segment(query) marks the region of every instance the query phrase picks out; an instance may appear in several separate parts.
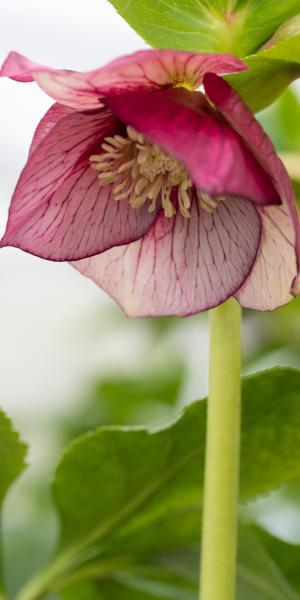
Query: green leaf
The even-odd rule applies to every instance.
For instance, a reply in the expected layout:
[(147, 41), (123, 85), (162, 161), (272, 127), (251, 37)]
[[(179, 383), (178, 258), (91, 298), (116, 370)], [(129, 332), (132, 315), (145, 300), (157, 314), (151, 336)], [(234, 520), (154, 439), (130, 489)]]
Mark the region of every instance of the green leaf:
[[(199, 516), (194, 513), (194, 531), (190, 541), (194, 543), (194, 549), (182, 547), (180, 551), (148, 557), (148, 566), (133, 566), (129, 569), (117, 569), (108, 576), (101, 576), (101, 570), (92, 569), (92, 564), (84, 576), (64, 587), (63, 596), (64, 600), (97, 600), (98, 598), (128, 600), (197, 600), (198, 594), (198, 580), (199, 554), (197, 549)], [(239, 543), (237, 573), (237, 600), (295, 600), (299, 600), (300, 596), (292, 588), (289, 582), (285, 577), (285, 571), (278, 562), (277, 558), (273, 558), (274, 551), (268, 552), (265, 541), (256, 536), (256, 528), (241, 526), (239, 534)], [(176, 524), (186, 517), (178, 515), (173, 515), (173, 531), (176, 530)], [(259, 532), (260, 535), (269, 537), (266, 532)], [(274, 539), (274, 543), (281, 545), (280, 541)]]
[(26, 444), (20, 441), (19, 434), (14, 431), (10, 419), (6, 416), (4, 412), (0, 410), (0, 462), (1, 466), (0, 475), (0, 506), (2, 503), (5, 495), (12, 483), (22, 471), (25, 467)]
[[(200, 534), (200, 512), (202, 499), (206, 412), (206, 401), (200, 401), (186, 408), (181, 417), (165, 429), (119, 428), (103, 428), (84, 436), (69, 447), (57, 470), (54, 485), (54, 494), (62, 525), (60, 553), (46, 575), (40, 579), (43, 592), (51, 587), (54, 578), (57, 585), (66, 578), (90, 577), (91, 571), (103, 579), (110, 579), (111, 573), (120, 573), (134, 567), (149, 565), (158, 554), (174, 552), (194, 545), (195, 533), (198, 541)], [(275, 369), (243, 379), (243, 411), (241, 467), (241, 500), (245, 501), (266, 493), (300, 474), (300, 372), (292, 369)]]
[[(62, 523), (62, 537), (60, 554), (43, 574), (26, 589), (20, 597), (25, 598), (35, 591), (35, 597), (42, 596), (50, 590), (61, 590), (65, 597), (76, 598), (79, 584), (78, 600), (94, 600), (96, 589), (96, 598), (115, 598), (148, 600), (174, 598), (191, 600), (196, 588), (198, 558), (195, 549), (200, 538), (201, 504), (202, 493), (206, 412), (206, 401), (199, 401), (185, 409), (181, 417), (167, 428), (161, 430), (120, 428), (104, 428), (86, 435), (71, 445), (58, 467), (54, 487), (56, 502)], [(246, 500), (269, 491), (300, 473), (300, 372), (290, 369), (275, 369), (243, 379), (243, 405), (241, 479), (241, 498)], [(251, 552), (247, 551), (249, 542), (240, 545), (239, 575), (239, 600), (300, 600), (272, 566), (251, 542)], [(94, 582), (86, 588), (85, 581)], [(102, 584), (99, 593), (98, 581)]]
[(96, 600), (100, 599), (113, 600), (117, 599), (128, 600), (197, 600), (197, 590), (195, 582), (190, 582), (178, 577), (174, 574), (167, 573), (158, 570), (152, 571), (148, 569), (142, 570), (138, 569), (131, 573), (123, 572), (114, 576), (114, 578), (101, 580), (100, 582), (94, 581), (85, 581), (67, 588), (63, 595), (64, 600), (72, 600), (73, 597), (77, 600)]
[(239, 0), (110, 0), (111, 4), (115, 7), (123, 18), (151, 45), (155, 47), (197, 51), (222, 52), (232, 52), (240, 56), (254, 52), (273, 35), (282, 22), (295, 15), (299, 12), (299, 0)]
[[(55, 498), (62, 522), (62, 537), (64, 546), (91, 534), (98, 540), (112, 532), (131, 519), (149, 519), (151, 515), (189, 507), (199, 503), (202, 497), (206, 410), (206, 401), (200, 401), (186, 408), (181, 417), (167, 428), (159, 430), (120, 428), (104, 428), (84, 436), (69, 448), (57, 470), (54, 486)], [(257, 375), (245, 378), (243, 382), (243, 408), (241, 474), (241, 496), (244, 501), (268, 492), (300, 473), (300, 372), (290, 369), (275, 369)]]

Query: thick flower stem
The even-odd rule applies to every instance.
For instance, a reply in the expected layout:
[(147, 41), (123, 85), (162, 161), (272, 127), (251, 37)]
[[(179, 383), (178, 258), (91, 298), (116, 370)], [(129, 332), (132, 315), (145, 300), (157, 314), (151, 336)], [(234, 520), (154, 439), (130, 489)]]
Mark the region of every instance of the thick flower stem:
[(237, 513), (239, 478), (241, 391), (240, 375), (241, 363), (241, 335), (240, 331), (241, 309), (235, 300), (231, 299), (222, 305), (212, 310), (209, 317), (211, 338), (210, 349), (209, 392), (207, 426), (203, 527), (202, 540), (200, 583), (200, 600), (234, 600), (235, 596), (237, 529)]

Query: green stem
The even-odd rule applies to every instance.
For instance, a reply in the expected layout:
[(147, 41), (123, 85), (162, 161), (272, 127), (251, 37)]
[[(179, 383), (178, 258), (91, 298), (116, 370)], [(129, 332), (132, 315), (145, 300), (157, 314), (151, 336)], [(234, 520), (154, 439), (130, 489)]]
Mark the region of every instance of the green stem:
[(238, 492), (239, 482), (241, 390), (240, 378), (241, 362), (241, 336), (240, 332), (241, 310), (237, 302), (231, 299), (210, 312), (210, 329), (211, 333), (209, 387), (206, 451), (204, 505), (201, 562), (200, 593), (201, 600), (234, 600), (235, 596)]

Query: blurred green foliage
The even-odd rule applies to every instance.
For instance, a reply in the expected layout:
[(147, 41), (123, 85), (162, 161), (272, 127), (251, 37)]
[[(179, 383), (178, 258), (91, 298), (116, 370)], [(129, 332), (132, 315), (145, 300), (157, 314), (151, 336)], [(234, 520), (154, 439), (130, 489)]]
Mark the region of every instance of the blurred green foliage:
[(18, 433), (14, 431), (12, 424), (9, 418), (5, 415), (3, 411), (0, 411), (0, 458), (1, 462), (0, 493), (0, 506), (1, 506), (3, 499), (9, 488), (18, 475), (22, 472), (25, 467), (25, 457), (27, 448), (25, 443), (21, 441)]
[(256, 527), (255, 532), (257, 537), (262, 543), (265, 548), (291, 585), (295, 590), (300, 593), (300, 578), (299, 574), (300, 558), (300, 545), (288, 543), (271, 535), (264, 529)]
[[(25, 467), (26, 446), (20, 439), (19, 434), (14, 431), (12, 424), (8, 417), (0, 410), (0, 486), (0, 511), (5, 496), (13, 482), (18, 477)], [(2, 549), (0, 546), (0, 596), (4, 584), (3, 582), (4, 568), (2, 556)]]
[[(131, 574), (126, 570), (117, 577), (105, 579), (101, 581), (96, 578), (92, 581), (86, 580), (72, 585), (64, 591), (63, 596), (64, 600), (96, 600), (100, 598), (111, 600), (118, 598), (140, 600), (197, 600), (199, 554), (196, 549), (197, 539), (195, 533), (190, 537), (195, 546), (191, 546), (188, 550), (175, 553), (172, 557), (170, 553), (161, 554), (152, 568), (136, 568)], [(239, 547), (237, 581), (237, 600), (293, 600), (299, 600), (299, 596), (293, 586), (293, 579), (289, 571), (287, 579), (285, 570), (281, 568), (279, 564), (282, 553), (288, 549), (288, 556), (292, 547), (288, 544), (284, 544), (279, 548), (280, 542), (265, 532), (257, 528), (241, 526), (239, 534)], [(295, 547), (292, 551), (299, 554), (299, 547)], [(194, 532), (198, 530), (196, 521), (194, 527)]]
[(274, 104), (266, 110), (260, 112), (257, 116), (264, 128), (270, 136), (274, 143), (278, 152), (300, 152), (300, 104), (298, 96), (294, 88), (288, 88)]
[(134, 376), (123, 376), (117, 373), (108, 377), (95, 382), (80, 403), (78, 410), (69, 417), (62, 429), (63, 436), (70, 439), (99, 425), (134, 425), (165, 420), (171, 416), (177, 404), (184, 377), (184, 365), (173, 361), (158, 372), (144, 370)]

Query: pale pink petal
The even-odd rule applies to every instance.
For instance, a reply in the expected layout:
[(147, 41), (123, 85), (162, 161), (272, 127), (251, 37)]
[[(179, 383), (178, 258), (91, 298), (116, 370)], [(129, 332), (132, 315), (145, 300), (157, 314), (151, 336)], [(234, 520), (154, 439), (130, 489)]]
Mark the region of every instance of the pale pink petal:
[(100, 150), (102, 140), (106, 135), (113, 134), (120, 130), (120, 124), (107, 110), (92, 114), (73, 112), (60, 120), (40, 142), (30, 157), (17, 186), (11, 205), (7, 228), (1, 246), (14, 246), (41, 257), (53, 260), (75, 260), (96, 254), (113, 246), (131, 242), (145, 233), (157, 215), (149, 213), (146, 206), (135, 212), (127, 202), (116, 202), (111, 193), (111, 186), (100, 188), (97, 177), (98, 173), (90, 167), (89, 157), (96, 149)]
[(29, 81), (36, 80), (43, 90), (60, 103), (81, 110), (99, 107), (100, 98), (109, 94), (121, 93), (131, 90), (151, 90), (170, 85), (186, 85), (192, 88), (196, 88), (201, 84), (204, 74), (208, 72), (213, 72), (221, 74), (237, 72), (246, 69), (245, 65), (237, 58), (231, 55), (205, 54), (166, 50), (145, 50), (116, 60), (101, 68), (84, 73), (68, 70), (51, 69), (29, 61), (24, 57), (15, 53), (11, 53), (0, 71), (0, 75), (7, 76), (20, 81)]
[(296, 270), (296, 256), (293, 242), (294, 236), (293, 224), (286, 206), (259, 208), (262, 224), (262, 232), (261, 243), (255, 264), (248, 278), (236, 296), (241, 305), (245, 307), (263, 311), (272, 310), (289, 302), (292, 298), (291, 287)]
[(182, 90), (166, 90), (154, 92), (133, 93), (107, 98), (107, 104), (117, 116), (179, 159), (186, 167), (197, 186), (212, 195), (232, 194), (238, 197), (246, 198), (257, 204), (272, 204), (279, 203), (278, 195), (268, 176), (246, 147), (239, 136), (209, 108), (203, 95)]
[(225, 74), (246, 70), (246, 65), (239, 59), (232, 55), (220, 54), (196, 53), (163, 49), (161, 50), (146, 50), (116, 59), (103, 68), (90, 72), (90, 79), (94, 86), (108, 93), (116, 93), (116, 91), (128, 91), (134, 89), (158, 89), (162, 86), (177, 85), (182, 84), (194, 89), (201, 85), (204, 75), (209, 72)]
[(5, 61), (0, 71), (0, 77), (6, 77), (21, 82), (30, 82), (35, 81), (41, 85), (42, 89), (58, 102), (72, 108), (82, 110), (99, 108), (101, 104), (99, 97), (99, 93), (90, 82), (88, 84), (89, 73), (80, 73), (72, 70), (62, 69), (54, 69), (29, 60), (26, 57), (15, 52), (11, 52)]
[[(287, 244), (280, 244), (281, 249), (286, 251), (286, 255), (282, 257), (280, 270), (283, 283), (289, 277), (289, 291), (295, 294), (300, 293), (299, 279), (300, 261), (300, 230), (295, 198), (287, 171), (277, 154), (271, 141), (253, 115), (238, 95), (225, 81), (213, 74), (209, 74), (204, 77), (205, 90), (210, 99), (234, 129), (239, 133), (265, 170), (270, 176), (284, 206), (284, 214), (289, 215), (290, 223), (287, 229), (287, 217), (280, 223), (281, 212), (275, 212), (271, 214), (275, 215), (274, 220), (278, 222), (279, 228), (283, 227), (284, 235), (288, 240)], [(274, 272), (274, 265), (273, 252), (274, 244), (272, 238), (264, 237), (264, 249), (258, 258), (255, 272), (267, 275), (266, 263), (270, 264), (270, 272)], [(252, 298), (251, 302), (255, 305), (256, 299)], [(294, 248), (294, 254), (291, 250), (291, 244)], [(260, 285), (264, 285), (263, 278)], [(282, 271), (285, 264), (285, 273)], [(258, 264), (261, 259), (263, 264)], [(268, 230), (271, 230), (268, 223)], [(266, 280), (265, 285), (269, 285)]]
[(73, 263), (80, 272), (93, 280), (116, 300), (129, 316), (139, 316), (178, 315), (185, 316), (205, 310), (221, 303), (234, 294), (248, 276), (255, 259), (260, 240), (261, 226), (258, 214), (253, 204), (245, 200), (228, 198), (211, 214), (198, 208), (198, 204), (193, 201), (191, 219), (185, 219), (179, 212), (170, 220), (161, 215), (145, 236), (138, 241), (127, 246), (112, 249), (96, 257)]

